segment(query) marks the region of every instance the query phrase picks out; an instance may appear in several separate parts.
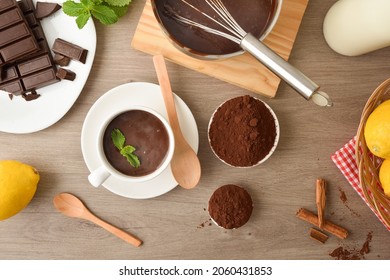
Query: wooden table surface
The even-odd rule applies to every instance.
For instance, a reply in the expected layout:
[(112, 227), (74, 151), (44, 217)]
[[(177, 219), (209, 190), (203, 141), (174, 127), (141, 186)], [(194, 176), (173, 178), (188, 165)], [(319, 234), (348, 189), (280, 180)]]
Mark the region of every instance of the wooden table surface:
[[(191, 191), (178, 187), (160, 197), (144, 200), (133, 200), (115, 195), (102, 187), (95, 189), (87, 181), (88, 170), (84, 162), (80, 145), (81, 128), (85, 117), (94, 102), (108, 90), (118, 85), (134, 81), (157, 83), (151, 56), (132, 49), (130, 44), (145, 1), (137, 0), (132, 5), (128, 14), (116, 24), (108, 27), (96, 22), (98, 41), (96, 56), (90, 77), (82, 93), (70, 111), (56, 124), (40, 132), (22, 135), (0, 133), (0, 159), (16, 159), (34, 166), (39, 170), (41, 178), (36, 195), (28, 207), (13, 218), (0, 222), (0, 259), (333, 259), (328, 254), (338, 246), (361, 249), (368, 233), (372, 231), (371, 253), (365, 255), (366, 259), (390, 259), (390, 234), (355, 192), (330, 159), (331, 155), (354, 136), (364, 104), (372, 92), (381, 82), (390, 77), (390, 47), (359, 57), (344, 57), (332, 51), (323, 39), (322, 26), (324, 16), (335, 0), (310, 1), (289, 61), (307, 74), (330, 94), (336, 106), (330, 108), (320, 108), (303, 99), (284, 83), (280, 85), (276, 98), (271, 100), (262, 98), (275, 110), (280, 122), (281, 136), (277, 150), (265, 164), (251, 169), (237, 169), (226, 166), (215, 157), (207, 143), (207, 129), (209, 118), (216, 107), (226, 99), (252, 93), (172, 63), (167, 63), (173, 89), (191, 108), (198, 125), (200, 141), (199, 155), (203, 172), (199, 185)], [(225, 230), (213, 225), (200, 226), (209, 218), (205, 209), (211, 194), (219, 186), (230, 183), (244, 186), (252, 195), (255, 206), (252, 217), (246, 225), (236, 230)], [(315, 180), (320, 177), (328, 180), (327, 217), (351, 231), (347, 240), (340, 240), (333, 236), (323, 245), (309, 238), (308, 233), (311, 226), (295, 217), (296, 211), (302, 206), (315, 212)], [(79, 196), (94, 213), (109, 222), (140, 237), (145, 242), (141, 248), (135, 248), (87, 221), (69, 218), (57, 212), (52, 203), (53, 197), (60, 192), (69, 192)], [(343, 203), (340, 197), (340, 190), (346, 193), (347, 202)]]

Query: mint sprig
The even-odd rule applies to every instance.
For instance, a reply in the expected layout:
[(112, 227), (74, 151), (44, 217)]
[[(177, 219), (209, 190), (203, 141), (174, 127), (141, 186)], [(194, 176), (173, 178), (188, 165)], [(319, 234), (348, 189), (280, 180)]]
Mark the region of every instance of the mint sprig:
[(118, 129), (117, 128), (112, 130), (111, 134), (111, 138), (115, 147), (119, 150), (121, 155), (125, 157), (132, 167), (137, 168), (140, 166), (140, 162), (138, 157), (134, 154), (135, 148), (134, 146), (128, 145), (125, 146), (125, 141), (126, 141), (125, 137), (122, 132)]
[(123, 16), (127, 13), (128, 7), (132, 0), (80, 0), (80, 2), (76, 2), (73, 0), (68, 0), (63, 3), (63, 9), (64, 13), (72, 17), (76, 17), (76, 22), (79, 29), (83, 28), (91, 17), (92, 16), (98, 20), (105, 25), (109, 25), (117, 22), (119, 18)]

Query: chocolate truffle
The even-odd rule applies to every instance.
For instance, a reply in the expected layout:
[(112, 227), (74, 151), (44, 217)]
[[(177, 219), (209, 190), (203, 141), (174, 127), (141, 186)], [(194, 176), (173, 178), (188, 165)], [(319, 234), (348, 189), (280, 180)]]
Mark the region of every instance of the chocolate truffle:
[(265, 160), (274, 151), (278, 138), (278, 127), (276, 118), (269, 108), (260, 100), (247, 95), (231, 99), (222, 104), (214, 113), (209, 126), (209, 139), (210, 145), (213, 151), (221, 160), (230, 165), (237, 167), (251, 167)]
[(249, 219), (252, 213), (253, 207), (253, 203), (251, 197), (247, 191), (241, 187), (234, 185), (228, 184), (230, 185), (225, 185), (217, 189), (212, 195), (209, 201), (208, 209), (210, 216), (215, 223), (223, 228), (228, 229), (238, 228), (244, 225)]

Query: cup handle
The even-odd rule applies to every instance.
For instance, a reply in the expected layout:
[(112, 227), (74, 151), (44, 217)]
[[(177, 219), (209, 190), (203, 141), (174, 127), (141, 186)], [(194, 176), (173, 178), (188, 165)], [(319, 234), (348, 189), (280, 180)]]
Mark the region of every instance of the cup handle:
[(106, 181), (110, 174), (104, 166), (100, 166), (100, 167), (92, 172), (91, 173), (88, 177), (88, 179), (91, 185), (95, 187), (99, 187), (104, 181)]

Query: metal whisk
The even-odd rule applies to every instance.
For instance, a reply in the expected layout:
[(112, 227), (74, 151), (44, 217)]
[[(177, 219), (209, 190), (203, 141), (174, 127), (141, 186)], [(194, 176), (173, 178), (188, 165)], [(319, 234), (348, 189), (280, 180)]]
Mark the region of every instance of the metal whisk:
[(333, 106), (332, 102), (327, 94), (319, 90), (320, 87), (300, 71), (287, 62), (281, 57), (251, 34), (242, 29), (223, 3), (222, 0), (204, 0), (214, 11), (218, 17), (215, 18), (204, 12), (198, 8), (184, 0), (179, 0), (187, 5), (221, 27), (223, 31), (215, 29), (187, 18), (175, 12), (171, 14), (175, 19), (185, 24), (199, 28), (209, 33), (217, 35), (227, 39), (239, 45), (243, 50), (247, 51), (274, 73), (286, 82), (306, 99), (310, 99), (319, 106)]

